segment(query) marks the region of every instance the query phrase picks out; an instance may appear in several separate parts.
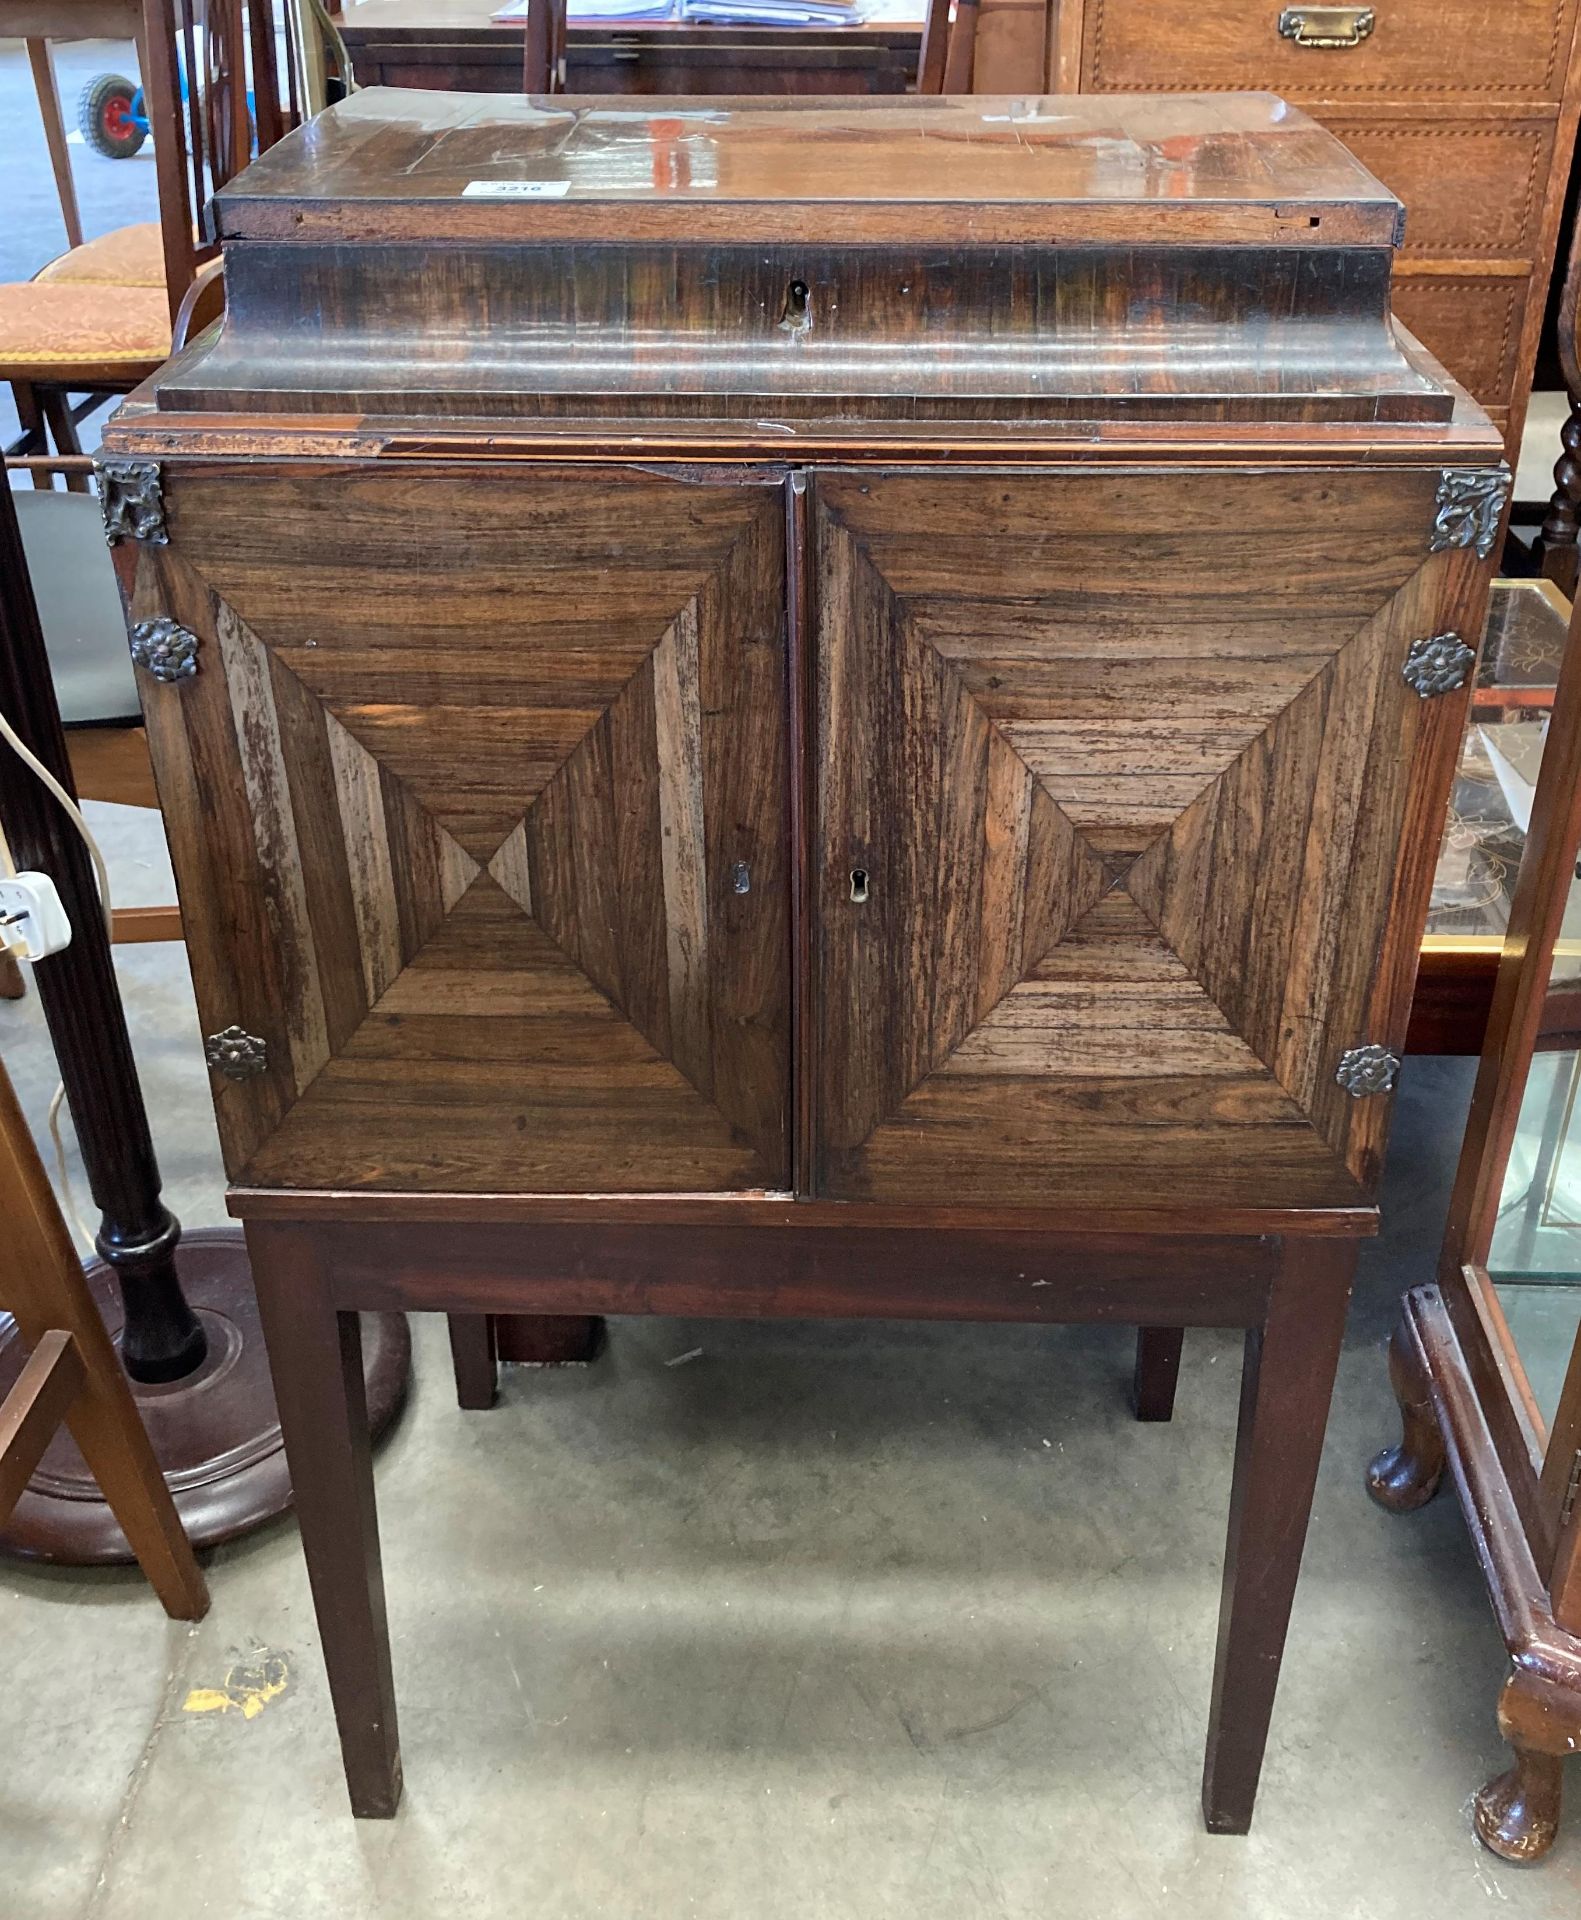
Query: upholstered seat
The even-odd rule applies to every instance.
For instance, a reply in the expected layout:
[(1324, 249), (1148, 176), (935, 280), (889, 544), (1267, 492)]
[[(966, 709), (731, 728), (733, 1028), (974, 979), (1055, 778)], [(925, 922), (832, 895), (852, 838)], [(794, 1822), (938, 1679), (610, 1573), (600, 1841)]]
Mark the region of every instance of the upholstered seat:
[(34, 277), (37, 283), (107, 284), (126, 287), (161, 288), (165, 286), (165, 262), (160, 224), (156, 221), (122, 227), (72, 249), (53, 260)]
[(115, 375), (132, 381), (162, 364), (171, 351), (171, 322), (164, 287), (35, 281), (0, 285), (0, 379), (83, 386), (89, 369), (101, 376), (114, 369)]

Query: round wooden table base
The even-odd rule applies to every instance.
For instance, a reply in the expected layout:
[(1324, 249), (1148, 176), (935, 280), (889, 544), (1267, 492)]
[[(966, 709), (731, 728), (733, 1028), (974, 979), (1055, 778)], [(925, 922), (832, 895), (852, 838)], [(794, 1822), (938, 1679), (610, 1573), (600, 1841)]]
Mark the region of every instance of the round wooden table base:
[[(291, 1490), (244, 1240), (240, 1230), (220, 1229), (185, 1233), (175, 1255), (181, 1286), (209, 1335), (209, 1353), (199, 1370), (183, 1380), (153, 1385), (132, 1382), (132, 1391), (194, 1548), (208, 1547), (241, 1535), (290, 1507)], [(51, 1445), (0, 1537), (0, 1552), (69, 1565), (131, 1563), (133, 1555), (65, 1428)], [(364, 1314), (363, 1341), (370, 1422), (376, 1435), (389, 1425), (403, 1402), (409, 1378), (411, 1337), (403, 1314)], [(119, 1291), (109, 1266), (96, 1260), (86, 1273), (94, 1299), (117, 1343), (123, 1318)], [(0, 1337), (0, 1400), (27, 1357), (10, 1325)]]

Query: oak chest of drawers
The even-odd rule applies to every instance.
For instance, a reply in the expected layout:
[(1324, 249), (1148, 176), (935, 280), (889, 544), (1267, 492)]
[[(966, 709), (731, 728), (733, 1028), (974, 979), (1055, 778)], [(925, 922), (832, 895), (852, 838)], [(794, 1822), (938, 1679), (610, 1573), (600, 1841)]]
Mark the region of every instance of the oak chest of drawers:
[(1397, 314), (1492, 413), (1516, 448), (1527, 404), (1581, 107), (1581, 76), (1574, 54), (1576, 0), (1377, 0), (1371, 5), (1323, 7), (1254, 0), (1056, 0), (1049, 82), (1062, 90), (1121, 94), (1143, 90), (1272, 88), (1311, 112), (1401, 197), (1408, 211), (1394, 299)]
[(1427, 893), (1506, 480), (1494, 429), (1389, 322), (1398, 203), (1320, 130), (1273, 98), (615, 107), (371, 91), (286, 139), (221, 197), (228, 319), (117, 415), (102, 472), (110, 532), (125, 583), (236, 1212), (246, 1218), (356, 1808), (389, 1812), (400, 1784), (351, 1309), (376, 1303), (481, 1311), (911, 1314), (1249, 1328), (1248, 1375), (1205, 1805), (1212, 1826), (1245, 1829), (1264, 1736), (1356, 1240), (1375, 1224), (1373, 1201)]

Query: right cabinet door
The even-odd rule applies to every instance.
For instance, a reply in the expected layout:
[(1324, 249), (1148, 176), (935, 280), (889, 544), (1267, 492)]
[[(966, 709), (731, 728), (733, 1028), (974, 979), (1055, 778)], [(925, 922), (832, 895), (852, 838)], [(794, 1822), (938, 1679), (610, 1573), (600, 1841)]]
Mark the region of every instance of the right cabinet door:
[(1356, 1050), (1400, 1045), (1465, 692), (1421, 696), (1403, 672), (1412, 646), (1449, 629), (1478, 633), (1483, 571), (1468, 549), (1431, 553), (1439, 471), (1174, 469), (820, 473), (813, 480), (813, 774), (810, 1095), (813, 1187), (823, 1195), (895, 1203), (1114, 1208), (1176, 1201), (1195, 1208), (1347, 1206), (1371, 1197), (1387, 1128), (1387, 1092), (1351, 1093), (1337, 1078)]

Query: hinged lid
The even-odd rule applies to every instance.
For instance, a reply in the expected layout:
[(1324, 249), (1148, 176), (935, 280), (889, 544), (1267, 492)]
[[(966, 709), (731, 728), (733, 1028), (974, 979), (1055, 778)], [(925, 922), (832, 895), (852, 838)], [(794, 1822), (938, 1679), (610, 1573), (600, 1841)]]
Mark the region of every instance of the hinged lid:
[(657, 239), (809, 239), (833, 244), (902, 245), (919, 241), (1083, 243), (1120, 238), (1144, 244), (1395, 245), (1403, 211), (1397, 199), (1321, 127), (1273, 95), (982, 97), (667, 100), (518, 98), (371, 88), (339, 104), (262, 156), (216, 200), (222, 236), (300, 242), (372, 238), (643, 243)]
[(220, 344), (160, 382), (160, 407), (507, 417), (986, 420), (1149, 418), (1441, 421), (1454, 410), (1450, 390), (1401, 351), (1388, 320), (1389, 277), (1401, 206), (1331, 135), (1273, 96), (648, 101), (517, 99), (372, 89), (330, 109), (257, 160), (218, 200), (229, 308)]

